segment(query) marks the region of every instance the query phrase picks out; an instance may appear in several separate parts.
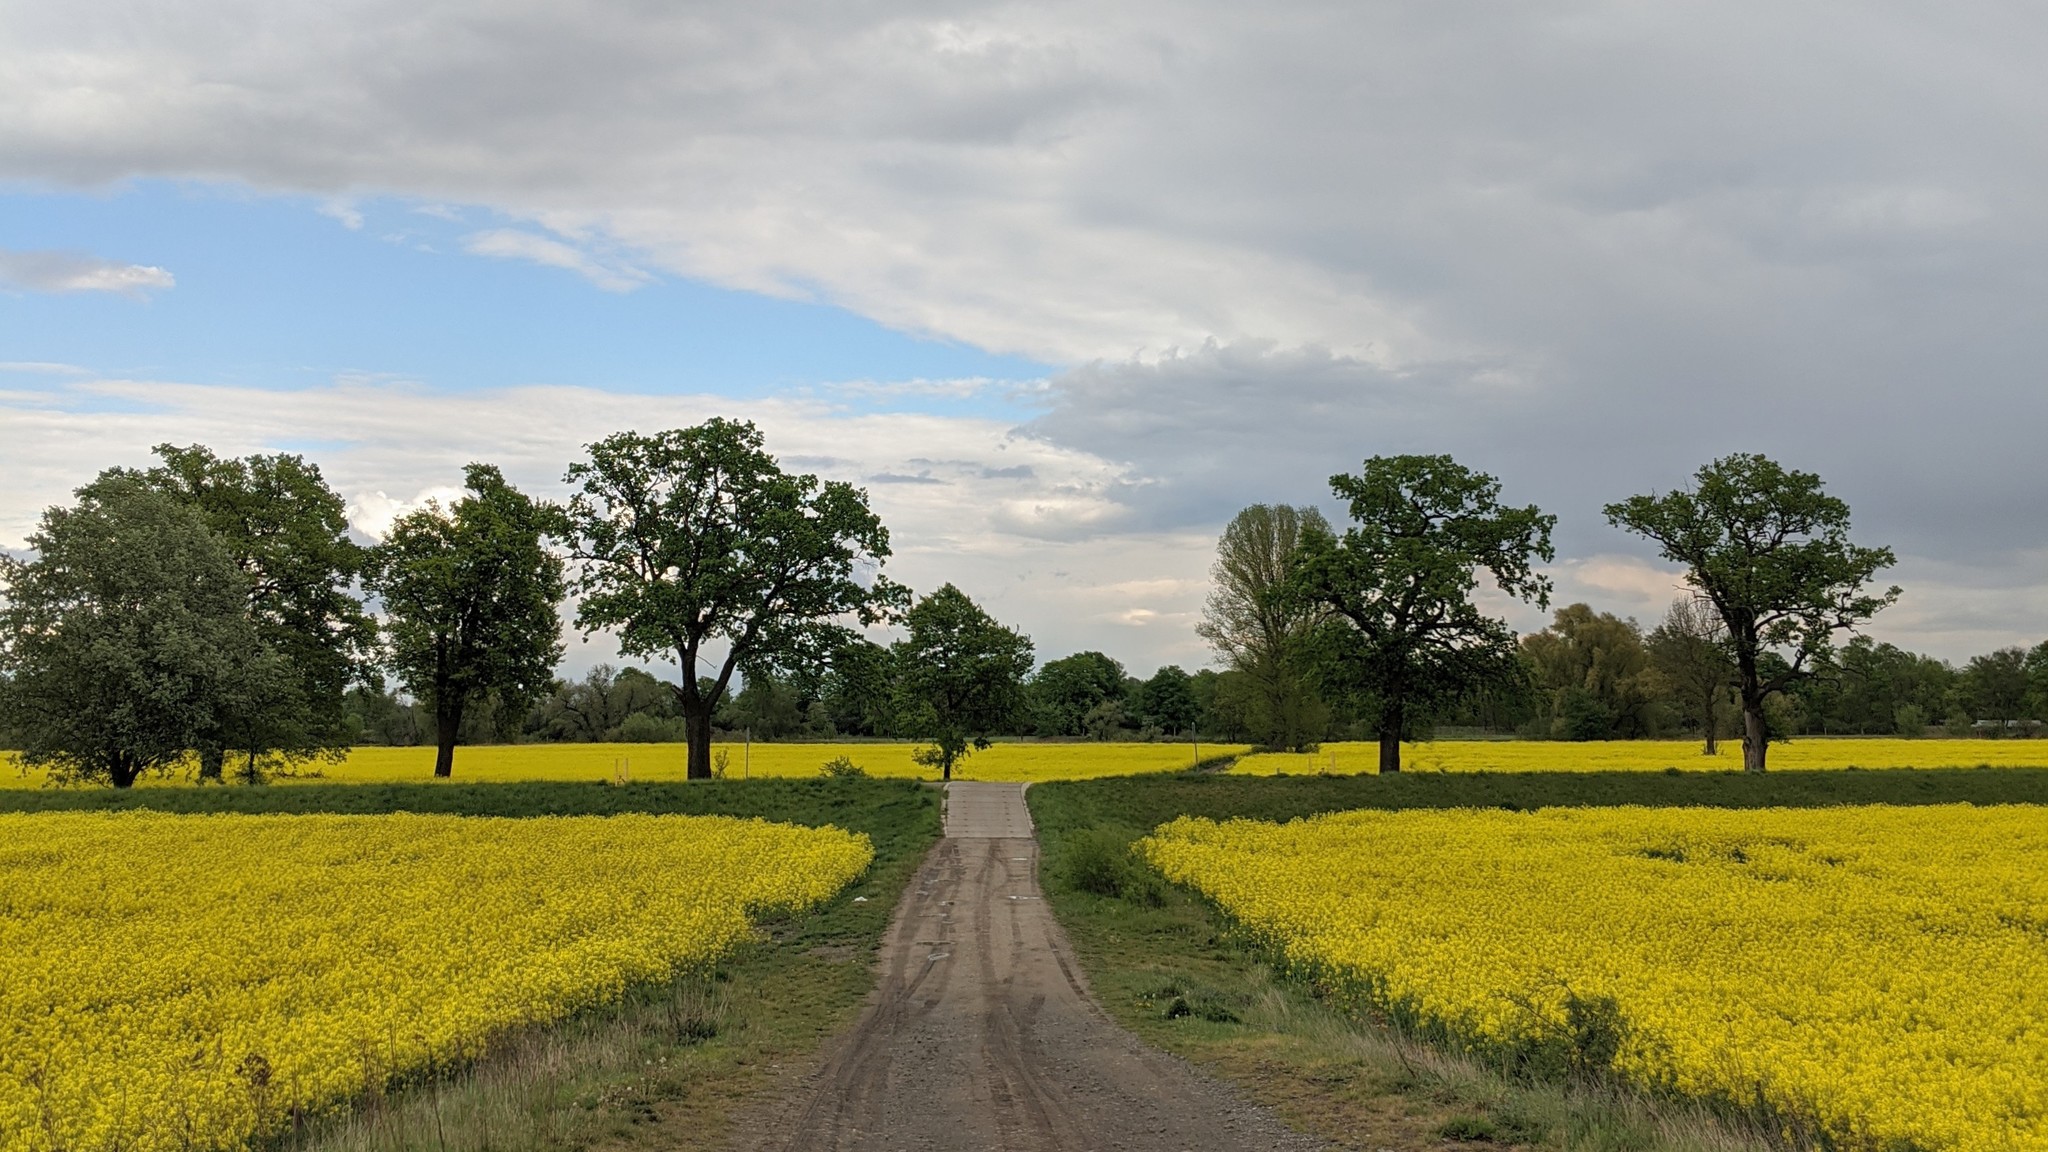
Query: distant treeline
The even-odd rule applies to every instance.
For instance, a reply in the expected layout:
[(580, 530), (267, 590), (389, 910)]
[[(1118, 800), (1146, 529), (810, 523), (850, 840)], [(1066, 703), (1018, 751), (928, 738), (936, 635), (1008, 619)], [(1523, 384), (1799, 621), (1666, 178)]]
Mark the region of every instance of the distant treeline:
[[(343, 501), (313, 464), (293, 454), (221, 458), (203, 446), (159, 445), (154, 468), (106, 470), (40, 519), (28, 559), (0, 555), (0, 740), (57, 779), (118, 785), (196, 761), (201, 779), (247, 778), (364, 743), (436, 743), (436, 776), (450, 775), (457, 743), (492, 741), (682, 741), (691, 779), (713, 777), (713, 739), (909, 738), (942, 777), (992, 738), (1228, 741), (1295, 750), (1333, 739), (1377, 739), (1381, 772), (1399, 771), (1402, 742), (1450, 728), (1574, 740), (1741, 735), (1746, 769), (1763, 772), (1772, 738), (1812, 733), (2031, 734), (2048, 715), (2048, 645), (1987, 653), (1958, 668), (1856, 634), (1901, 593), (1875, 582), (1894, 554), (1850, 540), (1848, 507), (1812, 475), (1739, 453), (1700, 467), (1690, 488), (1628, 497), (1603, 507), (1609, 524), (1655, 543), (1690, 589), (1653, 628), (1573, 603), (1540, 632), (1521, 637), (1474, 598), (1482, 578), (1508, 599), (1550, 607), (1553, 514), (1503, 501), (1500, 481), (1445, 456), (1374, 456), (1329, 484), (1349, 515), (1341, 533), (1312, 506), (1251, 505), (1224, 529), (1199, 634), (1216, 653), (1218, 669), (1162, 668), (1142, 680), (1098, 650), (1039, 663), (1033, 643), (949, 583), (920, 595), (883, 574), (892, 539), (861, 488), (781, 468), (752, 424), (714, 418), (694, 427), (605, 437), (565, 468), (566, 502), (534, 500), (487, 463), (466, 466), (461, 497), (407, 511), (369, 548), (352, 539)], [(565, 604), (580, 632), (614, 639), (621, 658), (701, 674), (686, 680), (603, 666), (573, 683), (559, 679)]]
[[(1708, 726), (1702, 696), (1710, 696), (1716, 737), (1739, 737), (1740, 711), (1726, 684), (1685, 691), (1700, 676), (1696, 650), (1682, 626), (1668, 620), (1647, 631), (1635, 621), (1576, 603), (1558, 611), (1550, 628), (1520, 638), (1524, 683), (1490, 691), (1430, 718), (1414, 735), (1425, 737), (1444, 731), (1574, 741), (1704, 737)], [(1956, 664), (1858, 636), (1838, 651), (1832, 668), (1772, 700), (1770, 715), (1777, 735), (2048, 736), (2048, 644), (2002, 649)], [(1200, 741), (1295, 747), (1327, 741), (1375, 739), (1372, 721), (1325, 702), (1312, 685), (1303, 684), (1293, 709), (1314, 724), (1292, 743), (1246, 671), (1163, 667), (1147, 679), (1132, 677), (1114, 658), (1091, 650), (1046, 663), (1025, 685), (1026, 707), (999, 737), (1132, 741)], [(600, 664), (580, 680), (559, 680), (539, 703), (515, 713), (491, 699), (465, 717), (461, 743), (590, 742), (680, 742), (674, 682), (639, 669)], [(793, 741), (907, 737), (876, 704), (885, 688), (829, 669), (809, 679), (757, 674), (716, 710), (713, 730), (718, 740)], [(354, 743), (398, 745), (432, 744), (436, 734), (431, 711), (392, 692), (358, 686), (348, 693), (348, 727)]]

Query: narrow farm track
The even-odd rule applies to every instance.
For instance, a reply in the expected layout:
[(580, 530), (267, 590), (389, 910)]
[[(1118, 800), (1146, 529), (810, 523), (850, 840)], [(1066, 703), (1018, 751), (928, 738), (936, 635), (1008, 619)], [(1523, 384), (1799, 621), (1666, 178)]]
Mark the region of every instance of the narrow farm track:
[(1122, 1031), (1095, 1004), (1036, 882), (1037, 848), (1020, 784), (958, 783), (950, 785), (945, 833), (907, 890), (882, 947), (880, 986), (859, 1024), (829, 1047), (822, 1064), (790, 1099), (753, 1123), (743, 1143), (762, 1152), (859, 1152), (1101, 1150), (1157, 1152), (1319, 1149), (1321, 1145), (1238, 1099), (1233, 1091)]

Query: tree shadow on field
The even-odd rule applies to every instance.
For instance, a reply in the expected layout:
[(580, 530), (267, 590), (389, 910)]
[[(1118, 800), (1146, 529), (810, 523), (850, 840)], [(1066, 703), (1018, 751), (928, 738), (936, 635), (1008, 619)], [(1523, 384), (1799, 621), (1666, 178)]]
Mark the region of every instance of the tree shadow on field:
[(1783, 771), (1754, 775), (1741, 772), (1407, 773), (1396, 775), (1254, 777), (1204, 776), (1136, 777), (1040, 784), (1032, 787), (1032, 809), (1046, 830), (1122, 825), (1140, 834), (1180, 815), (1282, 821), (1336, 811), (1475, 808), (1526, 811), (1555, 807), (1611, 807), (1616, 806), (1745, 808), (1963, 804), (2048, 804), (2048, 768), (1979, 768)]

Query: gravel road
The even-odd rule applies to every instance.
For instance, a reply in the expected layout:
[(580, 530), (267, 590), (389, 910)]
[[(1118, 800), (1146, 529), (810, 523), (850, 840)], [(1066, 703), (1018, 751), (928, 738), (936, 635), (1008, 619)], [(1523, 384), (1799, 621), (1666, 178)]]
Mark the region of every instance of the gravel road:
[(1122, 1031), (1095, 1004), (1036, 883), (1037, 848), (1020, 785), (956, 782), (949, 786), (945, 834), (910, 884), (881, 949), (879, 987), (859, 1024), (828, 1047), (822, 1065), (774, 1112), (749, 1125), (754, 1150), (904, 1152), (939, 1150), (1186, 1152), (1319, 1149), (1320, 1142), (1293, 1132), (1264, 1111), (1241, 1101), (1231, 1089)]

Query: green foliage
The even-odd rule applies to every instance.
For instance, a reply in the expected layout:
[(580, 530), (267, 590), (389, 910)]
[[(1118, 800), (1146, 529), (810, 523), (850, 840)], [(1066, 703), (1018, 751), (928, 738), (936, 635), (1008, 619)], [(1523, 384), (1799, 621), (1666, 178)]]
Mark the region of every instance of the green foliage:
[(1063, 839), (1052, 875), (1069, 890), (1106, 897), (1128, 899), (1155, 906), (1163, 899), (1164, 881), (1131, 852), (1132, 838), (1129, 834), (1107, 829), (1079, 831)]
[(852, 761), (849, 756), (839, 755), (827, 760), (821, 767), (820, 775), (827, 778), (864, 778), (868, 775), (864, 769)]
[(253, 455), (243, 459), (221, 458), (204, 446), (160, 444), (153, 450), (163, 463), (133, 477), (197, 511), (249, 582), (249, 614), (265, 646), (278, 654), (297, 679), (295, 690), (279, 698), (291, 707), (274, 709), (233, 735), (217, 733), (201, 748), (202, 776), (219, 778), (222, 750), (230, 743), (247, 752), (252, 741), (296, 758), (344, 748), (352, 742), (344, 696), (351, 683), (374, 677), (376, 627), (350, 589), (364, 570), (367, 555), (350, 538), (344, 502), (325, 481), (318, 467), (295, 454)]
[[(684, 673), (677, 700), (687, 727), (690, 778), (709, 777), (712, 716), (738, 669), (820, 665), (856, 637), (846, 619), (870, 625), (891, 617), (907, 599), (907, 591), (872, 573), (890, 554), (888, 534), (861, 491), (845, 483), (786, 473), (764, 449), (761, 434), (751, 423), (713, 419), (695, 427), (646, 435), (624, 431), (589, 446), (589, 459), (571, 466), (564, 479), (576, 488), (564, 518), (577, 565), (578, 627), (617, 630), (622, 653), (638, 656), (669, 655)], [(696, 674), (707, 644), (722, 643), (727, 650), (706, 690)]]
[(1662, 702), (1666, 685), (1655, 667), (1636, 622), (1597, 612), (1586, 604), (1574, 604), (1556, 611), (1551, 627), (1521, 638), (1521, 651), (1549, 708), (1552, 737), (1581, 741), (1655, 736), (1663, 726)]
[(1818, 475), (1788, 470), (1761, 455), (1737, 454), (1714, 461), (1696, 472), (1694, 489), (1632, 497), (1604, 508), (1610, 522), (1656, 541), (1664, 558), (1687, 566), (1686, 581), (1714, 605), (1722, 620), (1745, 715), (1745, 764), (1752, 772), (1765, 770), (1768, 729), (1764, 701), (1812, 675), (1832, 657), (1834, 632), (1855, 629), (1898, 598), (1898, 587), (1873, 595), (1863, 588), (1879, 570), (1896, 562), (1890, 549), (1860, 547), (1849, 542), (1848, 504), (1825, 493)]
[(1166, 665), (1157, 670), (1151, 678), (1143, 683), (1137, 695), (1137, 705), (1140, 722), (1148, 729), (1171, 738), (1183, 735), (1196, 728), (1201, 718), (1201, 709), (1193, 690), (1192, 678), (1177, 665)]
[(1212, 570), (1213, 588), (1197, 631), (1243, 679), (1242, 715), (1256, 741), (1277, 749), (1300, 750), (1320, 740), (1329, 724), (1329, 709), (1317, 692), (1313, 666), (1315, 631), (1326, 611), (1320, 603), (1292, 594), (1305, 538), (1315, 534), (1329, 535), (1329, 525), (1315, 508), (1259, 504), (1242, 509), (1224, 530)]
[[(1030, 680), (1030, 705), (1040, 736), (1072, 736), (1097, 735), (1088, 729), (1092, 718), (1100, 731), (1103, 720), (1113, 715), (1120, 720), (1125, 680), (1123, 665), (1099, 651), (1086, 651), (1045, 663)], [(1114, 715), (1104, 710), (1106, 705), (1116, 705), (1119, 709)]]
[(903, 617), (908, 636), (891, 648), (891, 659), (896, 672), (897, 712), (900, 731), (929, 744), (913, 756), (918, 763), (940, 769), (943, 779), (950, 780), (954, 765), (972, 749), (987, 748), (990, 736), (1012, 723), (1024, 704), (1024, 678), (1033, 663), (1030, 638), (1001, 625), (950, 583), (918, 601)]
[(1368, 458), (1360, 475), (1332, 476), (1332, 492), (1347, 501), (1353, 523), (1341, 539), (1312, 525), (1304, 530), (1290, 595), (1326, 614), (1319, 636), (1322, 683), (1369, 703), (1381, 744), (1381, 772), (1399, 771), (1399, 742), (1431, 710), (1521, 676), (1513, 634), (1503, 621), (1483, 615), (1471, 600), (1482, 568), (1504, 594), (1547, 606), (1550, 583), (1533, 569), (1535, 561), (1555, 558), (1549, 536), (1556, 519), (1532, 506), (1518, 508), (1501, 505), (1499, 481), (1461, 466), (1447, 456), (1396, 456)]
[(888, 649), (865, 639), (855, 639), (834, 653), (823, 682), (822, 697), (830, 723), (837, 732), (867, 736), (887, 736), (895, 734), (895, 708), (894, 665)]
[(111, 472), (79, 491), (75, 507), (49, 509), (29, 541), (34, 561), (0, 557), (0, 581), (7, 593), (0, 615), (0, 673), (6, 677), (0, 707), (28, 765), (49, 766), (61, 778), (105, 781), (124, 789), (145, 772), (166, 770), (205, 742), (236, 738), (261, 750), (267, 718), (295, 711), (299, 681), (248, 616), (249, 581), (198, 511), (126, 475)]
[(383, 544), (374, 550), (367, 585), (384, 604), (389, 662), (408, 689), (433, 707), (439, 748), (435, 772), (444, 778), (452, 772), (453, 749), (467, 709), (492, 696), (518, 710), (550, 689), (552, 668), (563, 652), (557, 609), (564, 595), (561, 561), (542, 547), (552, 512), (510, 486), (494, 466), (473, 464), (465, 469), (467, 494), (446, 511), (435, 503), (397, 519)]

